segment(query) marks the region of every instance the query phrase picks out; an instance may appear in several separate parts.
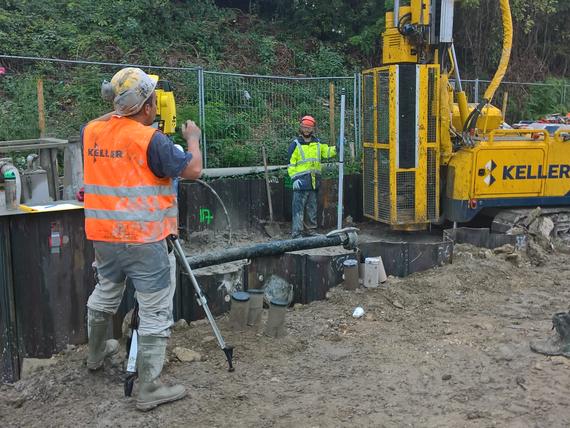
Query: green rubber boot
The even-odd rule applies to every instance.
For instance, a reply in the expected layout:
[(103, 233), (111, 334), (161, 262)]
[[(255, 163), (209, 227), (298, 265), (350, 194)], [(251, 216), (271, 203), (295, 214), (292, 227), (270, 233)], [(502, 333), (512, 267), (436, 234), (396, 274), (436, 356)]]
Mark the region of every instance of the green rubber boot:
[(155, 336), (139, 336), (138, 341), (138, 353), (137, 357), (139, 384), (139, 389), (136, 406), (140, 411), (148, 411), (160, 405), (183, 398), (186, 394), (186, 389), (181, 385), (166, 386), (162, 383), (159, 378), (164, 362), (167, 342), (167, 338)]
[(112, 315), (108, 313), (94, 310), (88, 308), (88, 346), (87, 369), (94, 371), (100, 369), (103, 365), (104, 359), (117, 353), (119, 349), (119, 344), (117, 340), (113, 339), (106, 340), (107, 327)]
[(556, 330), (556, 333), (552, 336), (544, 341), (531, 343), (530, 347), (532, 351), (546, 355), (553, 356), (561, 356), (570, 357), (570, 313), (561, 312), (555, 314), (552, 319), (553, 325), (552, 329)]

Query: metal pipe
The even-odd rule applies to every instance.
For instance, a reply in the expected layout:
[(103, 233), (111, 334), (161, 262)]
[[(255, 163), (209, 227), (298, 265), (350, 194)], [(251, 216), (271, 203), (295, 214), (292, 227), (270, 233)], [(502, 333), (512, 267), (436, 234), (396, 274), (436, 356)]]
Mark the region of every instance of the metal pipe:
[(195, 291), (198, 303), (204, 311), (211, 326), (220, 348), (223, 350), (228, 362), (230, 372), (235, 371), (232, 363), (233, 351), (233, 347), (226, 344), (208, 306), (206, 297), (204, 295), (194, 275), (181, 246), (176, 236), (171, 236), (169, 239), (173, 246), (176, 258), (182, 265), (190, 279)]
[(469, 115), (467, 96), (463, 90), (460, 76), (459, 67), (457, 60), (454, 44), (452, 42), (451, 47), (452, 61), (453, 61), (455, 77), (455, 85), (457, 100), (458, 105), (460, 113), (461, 122), (464, 127)]
[(254, 74), (232, 73), (224, 72), (208, 71), (204, 71), (205, 74), (216, 75), (234, 76), (243, 77), (284, 80), (299, 81), (322, 80), (332, 80), (349, 79), (353, 78), (349, 76), (328, 76), (310, 77), (286, 76), (264, 75)]
[[(262, 166), (252, 166), (250, 167), (241, 167), (219, 168), (206, 168), (202, 170), (202, 177), (214, 178), (246, 175), (263, 173), (266, 167)], [(276, 165), (272, 166), (267, 166), (268, 171), (274, 171), (288, 168), (288, 165)]]
[(345, 115), (345, 105), (346, 101), (345, 90), (346, 89), (342, 88), (341, 93), (341, 101), (339, 142), (339, 171), (338, 194), (337, 217), (337, 229), (342, 229), (343, 207), (343, 188), (344, 166), (344, 147)]
[(351, 157), (353, 162), (358, 155), (358, 150), (359, 142), (357, 137), (358, 131), (358, 126), (357, 113), (358, 109), (357, 105), (358, 101), (357, 88), (357, 84), (358, 74), (356, 73), (354, 74), (353, 91), (353, 117), (354, 129), (353, 127), (354, 133), (354, 146), (355, 150)]
[(394, 22), (393, 23), (394, 27), (398, 27), (399, 19), (399, 14), (400, 4), (399, 0), (394, 0), (394, 4), (393, 19)]
[(280, 255), (286, 252), (342, 245), (352, 250), (356, 235), (353, 236), (349, 233), (327, 237), (323, 235), (311, 237), (269, 242), (244, 247), (240, 247), (187, 257), (188, 262), (191, 268), (195, 269), (225, 263), (238, 260), (249, 259), (259, 257)]
[(454, 45), (452, 42), (450, 50), (451, 49), (455, 78), (456, 91), (461, 92), (463, 91), (458, 64)]
[(201, 138), (202, 142), (203, 160), (203, 169), (207, 168), (208, 161), (207, 146), (206, 128), (205, 105), (205, 90), (204, 71), (201, 67), (198, 71), (198, 81), (199, 111), (199, 115), (201, 126), (202, 134)]

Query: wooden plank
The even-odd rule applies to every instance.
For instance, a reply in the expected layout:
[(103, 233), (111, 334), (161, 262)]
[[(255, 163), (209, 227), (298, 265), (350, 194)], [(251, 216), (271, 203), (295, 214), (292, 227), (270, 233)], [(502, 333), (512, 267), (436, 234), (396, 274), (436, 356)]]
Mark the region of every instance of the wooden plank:
[(508, 103), (508, 91), (505, 91), (503, 96), (502, 109), (502, 113), (503, 121), (506, 121), (506, 115)]
[(37, 81), (37, 92), (38, 114), (38, 124), (40, 132), (40, 137), (44, 137), (45, 133), (45, 105), (44, 98), (43, 83), (43, 79), (39, 78)]

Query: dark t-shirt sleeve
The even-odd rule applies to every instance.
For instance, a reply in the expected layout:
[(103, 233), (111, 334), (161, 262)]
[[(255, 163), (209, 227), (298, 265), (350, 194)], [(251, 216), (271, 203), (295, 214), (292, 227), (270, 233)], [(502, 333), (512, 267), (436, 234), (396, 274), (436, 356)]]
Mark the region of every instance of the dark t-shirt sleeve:
[(192, 154), (187, 152), (183, 152), (177, 149), (169, 138), (158, 130), (153, 136), (147, 150), (147, 161), (150, 169), (156, 176), (162, 178), (167, 177), (174, 178), (179, 177), (182, 172), (186, 167), (192, 158)]

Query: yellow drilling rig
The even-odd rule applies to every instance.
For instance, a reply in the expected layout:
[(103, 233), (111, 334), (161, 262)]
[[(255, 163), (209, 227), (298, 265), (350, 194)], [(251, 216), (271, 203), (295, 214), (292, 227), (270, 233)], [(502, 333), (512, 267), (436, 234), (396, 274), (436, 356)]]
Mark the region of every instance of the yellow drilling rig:
[(570, 205), (570, 152), (567, 132), (560, 130), (551, 136), (546, 130), (525, 130), (505, 129), (501, 111), (490, 103), (507, 69), (512, 43), (512, 19), (508, 0), (499, 0), (503, 29), (503, 49), (498, 68), (480, 103), (469, 103), (463, 90), (452, 37), (454, 0), (409, 0), (408, 4), (395, 0), (394, 10), (386, 12), (386, 26), (383, 36), (383, 65), (363, 72), (363, 206), (365, 216), (401, 230), (422, 230), (432, 223), (446, 221), (467, 222), (484, 209)]

